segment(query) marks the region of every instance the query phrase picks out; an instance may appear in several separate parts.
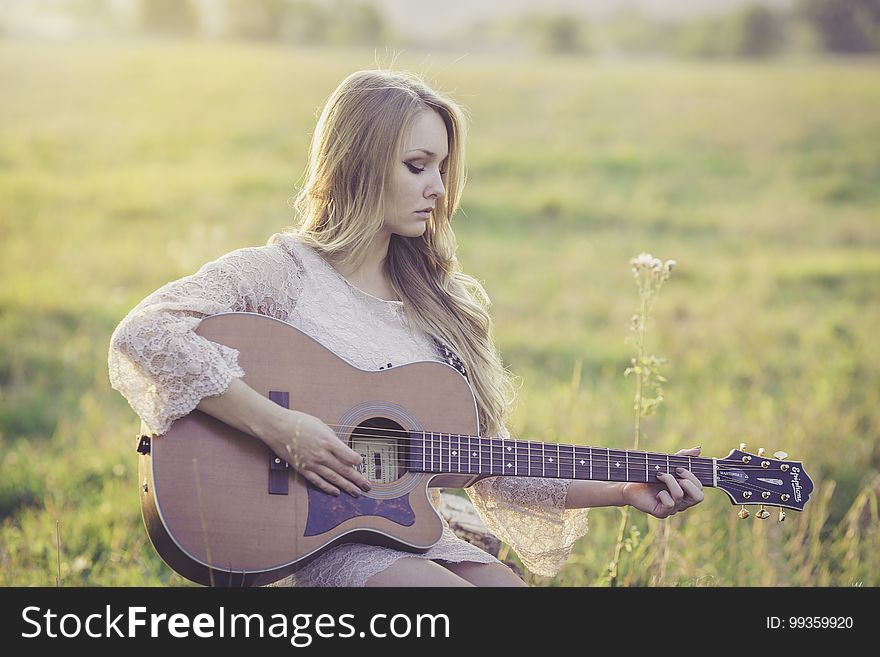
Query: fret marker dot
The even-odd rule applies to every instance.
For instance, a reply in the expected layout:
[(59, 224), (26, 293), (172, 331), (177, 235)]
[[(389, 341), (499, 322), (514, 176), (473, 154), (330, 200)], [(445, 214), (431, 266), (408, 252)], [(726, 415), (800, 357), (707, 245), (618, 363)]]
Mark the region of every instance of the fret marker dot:
[(553, 458), (551, 457), (549, 458), (548, 459), (549, 462), (553, 462)]
[(655, 465), (655, 470), (659, 471), (660, 469), (659, 465)]
[(457, 455), (457, 451), (453, 451), (452, 454), (452, 456), (456, 456)]
[(620, 463), (618, 462), (616, 462), (615, 465), (616, 467), (620, 467)]
[(508, 446), (507, 449), (507, 451), (512, 451), (512, 447)]
[(475, 453), (474, 451), (472, 454), (473, 457), (476, 457), (477, 455), (476, 451)]
[(511, 463), (507, 463), (507, 467), (509, 468), (513, 466), (512, 465)]
[(585, 462), (582, 458), (582, 460), (580, 460), (580, 464), (583, 465), (585, 464)]

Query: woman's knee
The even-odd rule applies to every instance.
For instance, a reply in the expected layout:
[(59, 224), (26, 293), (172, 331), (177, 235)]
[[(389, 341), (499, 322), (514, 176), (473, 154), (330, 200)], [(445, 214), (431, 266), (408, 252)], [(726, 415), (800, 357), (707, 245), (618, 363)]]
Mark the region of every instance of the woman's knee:
[(475, 586), (494, 587), (523, 587), (528, 585), (508, 567), (501, 563), (485, 563), (467, 562), (453, 563), (443, 563), (444, 567)]
[(372, 576), (365, 582), (365, 586), (372, 587), (466, 587), (475, 586), (471, 582), (433, 561), (411, 557), (406, 557), (396, 561), (386, 569)]

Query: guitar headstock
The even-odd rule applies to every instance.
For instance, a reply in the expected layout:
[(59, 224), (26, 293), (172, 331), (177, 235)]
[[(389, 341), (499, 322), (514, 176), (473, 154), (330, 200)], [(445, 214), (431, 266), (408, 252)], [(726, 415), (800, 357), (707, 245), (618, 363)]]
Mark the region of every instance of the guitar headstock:
[(801, 462), (783, 460), (789, 456), (784, 452), (775, 452), (772, 458), (764, 456), (764, 449), (760, 448), (757, 455), (744, 452), (745, 444), (741, 444), (739, 449), (734, 449), (725, 457), (716, 461), (717, 487), (722, 489), (730, 496), (732, 504), (743, 505), (739, 515), (744, 520), (749, 514), (744, 505), (759, 504), (761, 508), (757, 514), (759, 519), (766, 519), (770, 514), (762, 507), (766, 506), (780, 507), (780, 521), (785, 519), (785, 508), (802, 511), (813, 490), (813, 482), (806, 473)]

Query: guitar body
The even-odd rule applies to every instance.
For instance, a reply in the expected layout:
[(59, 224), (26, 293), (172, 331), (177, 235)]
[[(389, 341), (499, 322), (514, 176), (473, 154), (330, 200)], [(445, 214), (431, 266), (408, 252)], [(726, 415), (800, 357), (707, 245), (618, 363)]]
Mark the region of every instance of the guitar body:
[(439, 362), (423, 361), (376, 372), (356, 368), (289, 324), (254, 313), (227, 313), (204, 318), (196, 332), (209, 340), (237, 349), (246, 384), (280, 404), (318, 417), (333, 428), (341, 440), (374, 461), (366, 464), (374, 479), (372, 490), (357, 499), (343, 492), (337, 497), (320, 492), (274, 455), (263, 442), (196, 410), (174, 422), (166, 434), (151, 439), (149, 449), (141, 450), (139, 469), (141, 505), (147, 532), (160, 555), (176, 572), (203, 585), (248, 586), (270, 583), (288, 575), (333, 546), (345, 542), (380, 544), (413, 551), (426, 551), (440, 539), (443, 523), (428, 499), (428, 487), (464, 487), (481, 477), (470, 474), (441, 474), (408, 471), (405, 467), (409, 431), (438, 430), (477, 435), (478, 423), (475, 399), (467, 382), (456, 369)]

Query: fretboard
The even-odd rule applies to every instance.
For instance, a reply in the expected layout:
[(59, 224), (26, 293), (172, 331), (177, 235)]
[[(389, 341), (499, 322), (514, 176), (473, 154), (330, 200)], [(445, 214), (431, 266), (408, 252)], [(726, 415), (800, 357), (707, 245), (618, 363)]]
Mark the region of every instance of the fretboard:
[(435, 432), (410, 432), (409, 465), (412, 471), (479, 475), (535, 477), (626, 482), (657, 482), (656, 473), (663, 472), (677, 476), (676, 468), (684, 468), (694, 473), (704, 486), (714, 486), (714, 464), (711, 458), (672, 455), (661, 453), (506, 439), (496, 439)]

